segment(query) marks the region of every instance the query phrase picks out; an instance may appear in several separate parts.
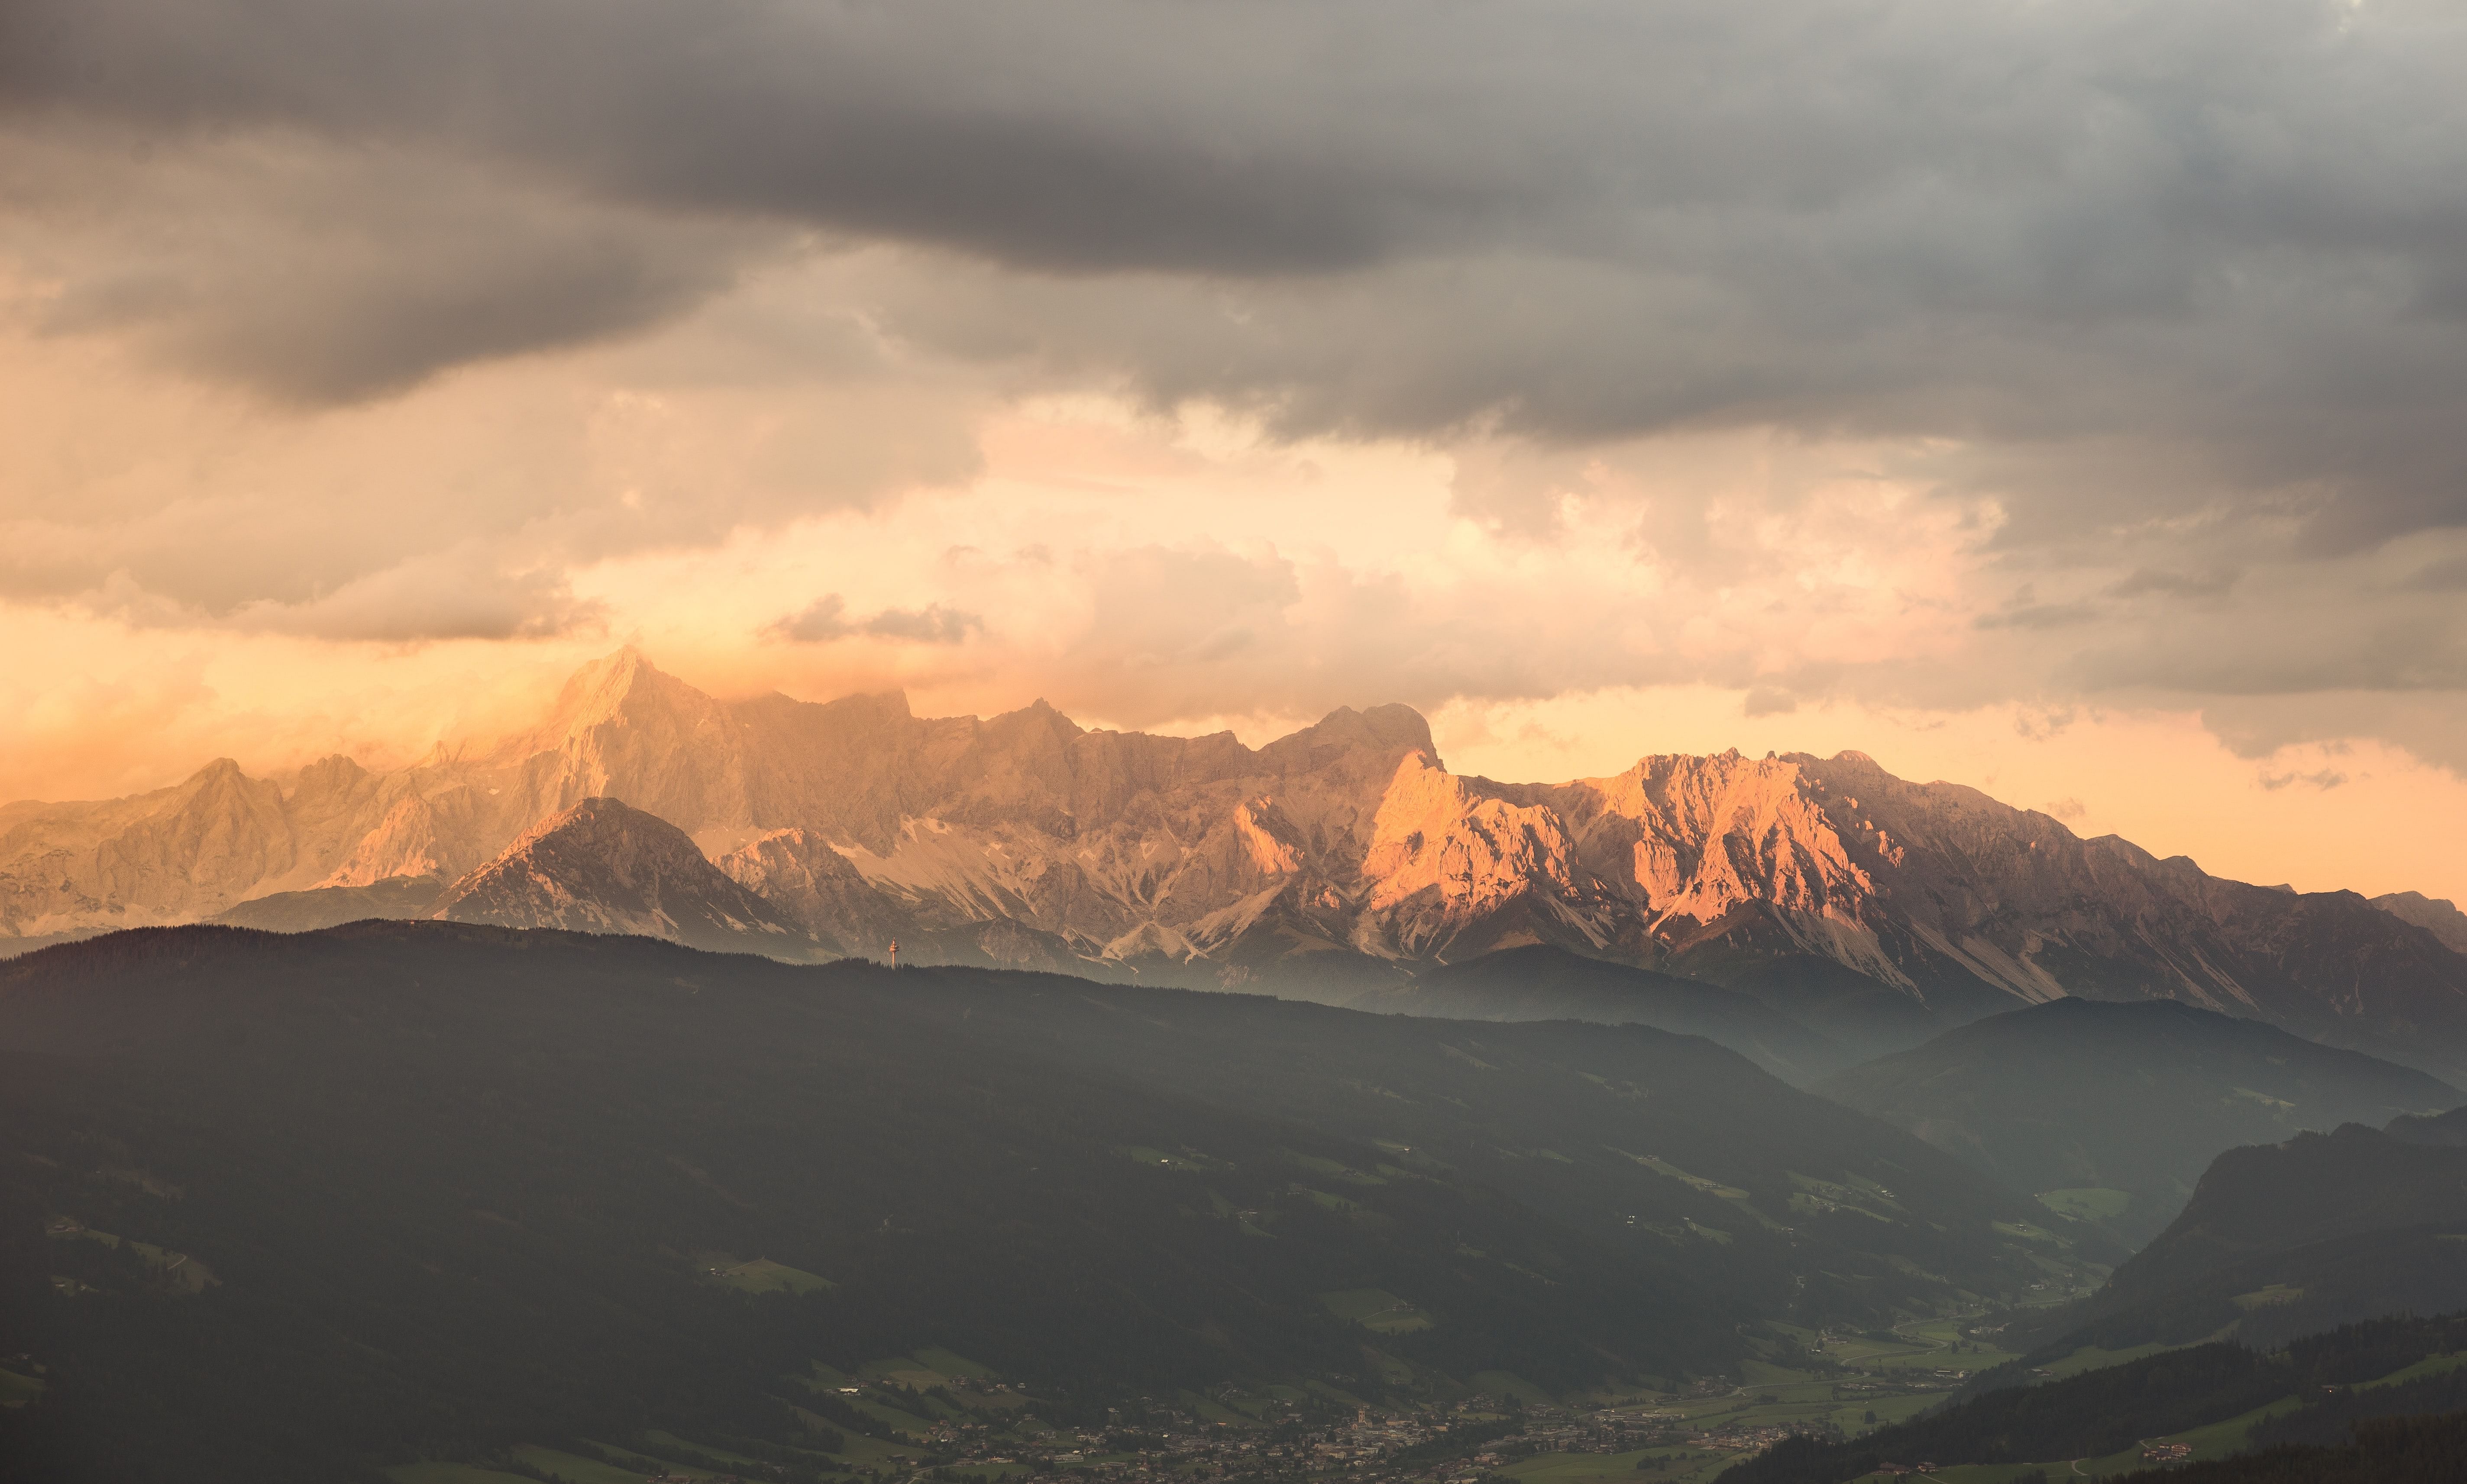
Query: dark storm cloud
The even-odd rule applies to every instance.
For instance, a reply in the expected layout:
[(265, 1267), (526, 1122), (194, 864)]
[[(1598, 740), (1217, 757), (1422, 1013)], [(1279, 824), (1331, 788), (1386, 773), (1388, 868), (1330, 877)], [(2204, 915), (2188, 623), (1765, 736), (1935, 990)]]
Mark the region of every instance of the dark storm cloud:
[[(1398, 0), (1054, 0), (1037, 5), (781, 0), (17, 0), (0, 36), (0, 84), (22, 105), (57, 104), (184, 128), (267, 123), (358, 138), (411, 138), (531, 166), (613, 193), (932, 239), (1042, 267), (1250, 273), (1331, 270), (1462, 245), (1527, 242), (1587, 255), (1807, 267), (1800, 231), (1826, 222), (1825, 273), (1784, 285), (1813, 307), (1851, 282), (1919, 307), (2106, 317), (2180, 313), (2195, 305), (2212, 247), (2366, 248), (2398, 255), (2427, 313), (2457, 315), (2460, 166), (2455, 26), (2408, 27), (2383, 8), (2297, 0), (2069, 6), (1781, 0), (1762, 6)], [(1725, 224), (1692, 214), (1711, 206), (1744, 214)]]
[(133, 167), (122, 154), (130, 144), (124, 129), (108, 140), (10, 151), (0, 180), (24, 204), (113, 186), (143, 206), (116, 227), (44, 253), (64, 286), (34, 313), (35, 327), (53, 333), (131, 328), (176, 365), (237, 377), (280, 399), (307, 405), (356, 400), (399, 391), (462, 361), (582, 343), (656, 324), (724, 287), (751, 248), (743, 232), (511, 186), (433, 160), (381, 148), (254, 147), (238, 160), (209, 150)]
[[(355, 138), (412, 139), (542, 169), (617, 195), (955, 243), (1014, 261), (1069, 269), (1155, 267), (1249, 272), (1357, 266), (1420, 236), (1433, 219), (1486, 212), (1501, 194), (1498, 173), (1449, 165), (1450, 139), (1417, 139), (1406, 114), (1386, 142), (1341, 137), (1382, 111), (1380, 71), (1332, 67), (1347, 50), (1379, 45), (1378, 26), (1403, 19), (1276, 6), (713, 3), (680, 7), (661, 0), (440, 0), (436, 3), (304, 0), (104, 0), (102, 5), (38, 3), (12, 8), (0, 80), (14, 98), (178, 127), (270, 124)], [(1388, 87), (1456, 89), (1478, 56), (1443, 45)]]
[[(187, 342), (195, 359), (296, 394), (352, 397), (465, 358), (633, 327), (725, 282), (744, 249), (663, 238), (682, 221), (927, 243), (979, 263), (884, 291), (892, 327), (945, 349), (1120, 376), (1161, 401), (1200, 394), (1257, 406), (1286, 430), (1421, 434), (1477, 423), (1574, 441), (1722, 422), (1953, 437), (2068, 452), (2015, 479), (2007, 541), (2048, 541), (2106, 522), (2178, 517), (2222, 496), (2259, 501), (2326, 551), (2467, 519), (2467, 447), (2453, 435), (2467, 389), (2467, 34), (2449, 9), (2303, 0), (2087, 0), (2074, 4), (1844, 0), (1501, 3), (898, 0), (16, 0), (0, 20), (0, 80), (24, 129), (75, 121), (201, 140), (250, 129), (461, 162), (476, 184), (628, 218), (646, 247), (605, 241), (561, 276), (446, 252), (405, 286), (372, 269), (329, 313), (255, 316)], [(2116, 465), (2114, 480), (2079, 480), (2084, 447)], [(2189, 571), (2226, 560), (2197, 550), (2169, 556)]]

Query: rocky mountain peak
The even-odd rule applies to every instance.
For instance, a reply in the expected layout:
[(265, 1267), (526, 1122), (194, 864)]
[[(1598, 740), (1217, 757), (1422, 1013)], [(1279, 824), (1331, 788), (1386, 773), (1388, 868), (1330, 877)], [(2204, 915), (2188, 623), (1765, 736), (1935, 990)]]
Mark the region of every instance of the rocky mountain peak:
[(371, 776), (365, 768), (346, 754), (333, 753), (301, 768), (294, 780), (294, 792), (333, 793), (348, 789)]
[(708, 695), (659, 669), (637, 649), (628, 646), (583, 666), (567, 681), (541, 725), (508, 741), (498, 751), (512, 757), (563, 749), (589, 749), (598, 735), (611, 729), (672, 731), (682, 722), (688, 729), (717, 706)]
[(748, 937), (770, 934), (787, 951), (805, 936), (775, 906), (719, 871), (677, 826), (609, 797), (586, 798), (537, 823), (492, 861), (452, 883), (439, 899), (434, 916), (448, 920), (649, 935), (700, 946), (742, 949)]
[(1761, 993), (1822, 1020), (1835, 1002), (1948, 1021), (2071, 993), (2185, 1000), (2392, 1055), (2441, 1045), (2467, 1068), (2467, 914), (2416, 896), (2297, 895), (2219, 880), (2111, 837), (2085, 842), (2054, 821), (1958, 785), (1899, 780), (1865, 754), (1648, 754), (1617, 776), (1527, 785), (1451, 774), (1411, 707), (1345, 708), (1254, 750), (1236, 738), (1087, 731), (1043, 701), (993, 717), (917, 717), (896, 690), (815, 704), (779, 695), (722, 702), (622, 649), (577, 671), (538, 727), (485, 753), (439, 753), (416, 768), (373, 775), (339, 757), (305, 769), (288, 792), (219, 759), (177, 787), (113, 802), (12, 806), (0, 821), (0, 931), (25, 934), (205, 917), (267, 894), (436, 876), (455, 878), (441, 911), (498, 923), (640, 932), (723, 946), (877, 953), (890, 936), (978, 956), (1201, 984), (1358, 980), (1534, 942)]
[(2428, 930), (2437, 939), (2456, 952), (2467, 955), (2467, 914), (2450, 900), (2431, 898), (2415, 891), (2404, 891), (2372, 898), (2371, 905), (2404, 921)]
[(1391, 703), (1357, 711), (1347, 707), (1330, 713), (1311, 730), (1317, 736), (1331, 741), (1342, 739), (1376, 748), (1412, 750), (1429, 754), (1436, 763), (1438, 754), (1427, 721), (1418, 710), (1406, 705)]
[(1258, 756), (1279, 772), (1299, 772), (1322, 768), (1350, 753), (1380, 760), (1384, 772), (1388, 760), (1406, 753), (1423, 753), (1434, 766), (1439, 766), (1439, 758), (1426, 720), (1414, 708), (1400, 705), (1384, 705), (1365, 710), (1340, 707), (1315, 724), (1270, 742), (1258, 750)]

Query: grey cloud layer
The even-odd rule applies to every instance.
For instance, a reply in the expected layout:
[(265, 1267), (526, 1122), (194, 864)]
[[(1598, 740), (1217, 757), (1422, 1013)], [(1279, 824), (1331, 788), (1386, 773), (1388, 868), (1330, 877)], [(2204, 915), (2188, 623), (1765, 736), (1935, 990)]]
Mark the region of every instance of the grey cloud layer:
[[(2344, 687), (2423, 693), (2467, 688), (2459, 556), (2399, 548), (2467, 514), (2467, 20), (2455, 6), (2315, 0), (19, 0), (0, 9), (0, 127), (57, 159), (29, 213), (63, 283), (53, 328), (125, 327), (178, 363), (310, 404), (372, 397), (465, 361), (630, 332), (726, 291), (751, 263), (826, 260), (822, 294), (899, 349), (990, 368), (1018, 387), (1086, 382), (1249, 406), (1287, 432), (1445, 435), (1473, 426), (1563, 445), (1733, 423), (1964, 440), (1934, 464), (1891, 471), (1997, 504), (2013, 601), (1981, 617), (1974, 643), (2003, 670), (1943, 678), (1949, 703), (2027, 672), (2059, 688), (2239, 696), (2246, 735), (2302, 731), (2268, 696)], [(1130, 561), (1097, 595), (1125, 611), (1172, 611), (1190, 584), (1223, 578), (1226, 614), (1115, 656), (1125, 669), (1318, 663), (1274, 641), (1294, 594), (1246, 569), (1174, 573), (1154, 603)], [(700, 535), (795, 509), (793, 492), (696, 523), (589, 509), (539, 551), (566, 555)], [(502, 624), (580, 621), (529, 559), (511, 565)], [(1438, 645), (1430, 685), (1520, 693), (1463, 645)], [(1762, 676), (1769, 709), (1839, 683), (1822, 665)], [(1547, 526), (1545, 503), (1506, 489), (1475, 513)], [(783, 621), (793, 638), (843, 638), (854, 621), (818, 609)], [(93, 193), (158, 203), (143, 221), (92, 220)], [(976, 631), (922, 609), (904, 638), (959, 641)], [(1662, 511), (1654, 544), (1672, 552), (1691, 523)], [(1382, 594), (1342, 621), (1378, 628)], [(862, 441), (862, 417), (813, 444)], [(210, 241), (162, 224), (222, 223)], [(346, 562), (315, 593), (369, 574)]]
[(2461, 165), (2456, 17), (2303, 0), (2153, 4), (1682, 4), (1067, 0), (1032, 5), (742, 0), (25, 0), (11, 9), (1, 78), (12, 96), (183, 127), (264, 122), (355, 137), (418, 139), (535, 167), (612, 193), (933, 239), (1051, 268), (1246, 272), (1347, 269), (1399, 255), (1516, 242), (1624, 259), (1641, 249), (1713, 265), (1744, 244), (1656, 214), (1714, 206), (1766, 214), (1766, 225), (1830, 216), (1834, 270), (1924, 304), (2115, 315), (2184, 310), (2203, 285), (2210, 246), (2432, 253), (2423, 296), (2455, 314), (2467, 295), (2467, 265), (2455, 257)]
[[(2460, 455), (2437, 431), (2467, 393), (2467, 36), (2449, 11), (2325, 0), (1846, 3), (1194, 3), (1070, 0), (1032, 5), (704, 0), (19, 0), (0, 33), (0, 81), (25, 119), (63, 111), (185, 132), (241, 124), (418, 147), (600, 202), (939, 244), (1011, 267), (1082, 276), (1134, 271), (1229, 285), (1314, 278), (1316, 290), (1242, 302), (1248, 321), (1128, 326), (1091, 346), (1061, 326), (1013, 323), (1010, 338), (1121, 366), (1161, 389), (1279, 400), (1306, 424), (1419, 431), (1490, 414), (1553, 436), (1610, 436), (1695, 419), (1850, 420), (1905, 431), (2065, 438), (2103, 432), (2195, 440), (2241, 483), (2366, 480), (2381, 498), (2347, 518), (2365, 536), (2459, 518)], [(375, 315), (362, 327), (413, 365), (575, 336), (595, 301), (619, 328), (698, 286), (688, 269), (579, 251), (570, 280), (460, 348), (419, 341), (472, 316)], [(332, 347), (305, 347), (295, 379), (352, 395), (373, 379)]]

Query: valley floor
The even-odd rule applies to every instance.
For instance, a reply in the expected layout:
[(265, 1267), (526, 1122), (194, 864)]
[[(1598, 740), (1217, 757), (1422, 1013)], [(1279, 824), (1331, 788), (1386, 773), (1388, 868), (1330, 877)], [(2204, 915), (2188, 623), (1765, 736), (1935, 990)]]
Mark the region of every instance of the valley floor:
[(525, 1446), (487, 1463), (425, 1462), (388, 1470), (396, 1484), (498, 1484), (513, 1477), (574, 1484), (645, 1484), (658, 1480), (938, 1481), (941, 1484), (992, 1484), (1021, 1475), (1122, 1484), (1341, 1480), (1355, 1484), (1587, 1484), (1618, 1478), (1639, 1484), (1707, 1484), (1725, 1470), (1798, 1430), (1854, 1436), (1917, 1413), (1958, 1387), (1971, 1372), (2014, 1359), (1979, 1341), (1976, 1315), (1907, 1323), (1890, 1335), (1841, 1336), (1796, 1330), (1789, 1337), (1840, 1367), (1821, 1372), (1750, 1361), (1739, 1383), (1705, 1383), (1681, 1393), (1628, 1390), (1559, 1399), (1508, 1373), (1482, 1373), (1476, 1393), (1412, 1408), (1378, 1407), (1324, 1383), (1184, 1395), (1140, 1407), (1105, 1428), (1055, 1428), (1037, 1419), (1027, 1396), (955, 1355), (876, 1361), (849, 1375), (821, 1367), (802, 1384), (875, 1426), (880, 1437), (840, 1431), (834, 1451), (758, 1459), (713, 1443), (651, 1432), (625, 1442), (570, 1441), (562, 1447)]

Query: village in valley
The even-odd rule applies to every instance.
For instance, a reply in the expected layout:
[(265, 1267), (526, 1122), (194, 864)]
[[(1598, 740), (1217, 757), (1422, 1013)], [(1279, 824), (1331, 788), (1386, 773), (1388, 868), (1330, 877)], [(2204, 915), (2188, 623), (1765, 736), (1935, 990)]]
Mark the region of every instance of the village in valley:
[(909, 1484), (999, 1484), (1027, 1476), (1116, 1484), (1211, 1480), (1342, 1480), (1390, 1484), (1580, 1484), (1614, 1478), (1638, 1484), (1700, 1484), (1797, 1431), (1848, 1437), (1913, 1414), (1956, 1390), (1974, 1369), (2011, 1359), (1965, 1336), (1962, 1319), (1941, 1319), (1862, 1336), (1793, 1332), (1807, 1363), (1798, 1367), (1750, 1360), (1744, 1377), (1703, 1380), (1676, 1391), (1631, 1390), (1555, 1398), (1509, 1373), (1482, 1372), (1466, 1386), (1415, 1374), (1395, 1358), (1365, 1352), (1395, 1381), (1454, 1392), (1406, 1405), (1373, 1404), (1345, 1390), (1346, 1378), (1124, 1399), (1096, 1418), (954, 1354), (932, 1349), (844, 1373), (820, 1364), (796, 1383), (805, 1395), (796, 1407), (819, 1445), (810, 1450), (652, 1433), (626, 1440), (519, 1448), (495, 1465), (424, 1464), (391, 1470), (398, 1484), (499, 1484), (517, 1476), (554, 1484), (633, 1484), (742, 1480), (805, 1484), (896, 1480)]

